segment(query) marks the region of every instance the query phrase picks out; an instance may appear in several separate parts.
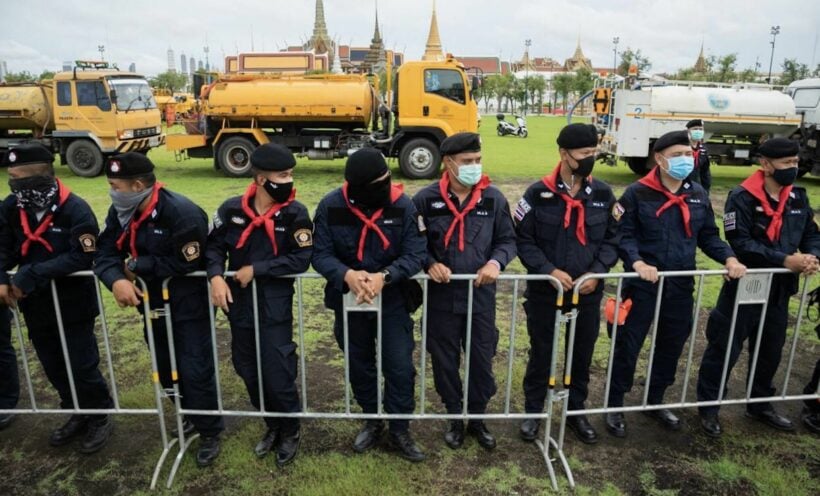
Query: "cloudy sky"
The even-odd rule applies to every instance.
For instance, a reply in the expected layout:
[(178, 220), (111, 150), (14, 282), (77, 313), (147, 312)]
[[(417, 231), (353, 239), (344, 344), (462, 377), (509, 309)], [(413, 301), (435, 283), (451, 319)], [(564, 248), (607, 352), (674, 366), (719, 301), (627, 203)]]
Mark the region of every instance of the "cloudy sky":
[[(768, 70), (771, 26), (780, 25), (775, 54), (775, 73), (786, 56), (815, 67), (820, 61), (818, 34), (820, 27), (820, 2), (813, 0), (574, 0), (437, 0), (438, 22), (445, 51), (460, 55), (494, 55), (506, 60), (521, 58), (526, 38), (532, 39), (531, 56), (547, 56), (562, 61), (573, 53), (579, 34), (584, 51), (596, 67), (612, 66), (612, 38), (620, 37), (619, 51), (627, 47), (638, 48), (653, 62), (652, 72), (671, 71), (694, 63), (703, 40), (707, 56), (737, 53), (739, 69), (749, 68), (759, 61), (762, 72)], [(0, 60), (5, 60), (9, 71), (59, 69), (62, 61), (99, 58), (97, 45), (105, 45), (105, 58), (125, 68), (133, 61), (141, 73), (152, 75), (167, 69), (167, 48), (174, 48), (177, 65), (181, 53), (203, 59), (207, 39), (212, 65), (224, 56), (251, 49), (271, 51), (308, 39), (313, 27), (315, 0), (126, 0), (47, 0), (14, 0), (3, 3), (3, 27), (0, 31)], [(404, 51), (409, 59), (420, 59), (428, 31), (432, 0), (379, 0), (379, 17), (387, 47)], [(345, 44), (367, 45), (372, 34), (375, 0), (324, 0), (327, 24), (331, 35)]]

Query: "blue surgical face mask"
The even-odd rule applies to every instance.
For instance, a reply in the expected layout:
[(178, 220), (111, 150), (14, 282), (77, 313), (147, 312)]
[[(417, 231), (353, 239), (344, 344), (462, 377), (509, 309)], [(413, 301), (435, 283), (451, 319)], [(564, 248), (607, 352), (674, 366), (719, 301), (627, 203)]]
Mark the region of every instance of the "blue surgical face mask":
[(703, 140), (704, 136), (704, 130), (700, 129), (694, 129), (690, 131), (690, 136), (692, 140), (699, 141)]
[(457, 178), (459, 182), (466, 186), (474, 186), (479, 182), (482, 176), (482, 167), (480, 163), (475, 163), (477, 164), (462, 165), (458, 167), (458, 173)]
[(678, 156), (674, 157), (664, 157), (668, 164), (668, 168), (664, 169), (671, 177), (677, 180), (685, 180), (690, 175), (694, 168), (694, 158), (691, 156)]

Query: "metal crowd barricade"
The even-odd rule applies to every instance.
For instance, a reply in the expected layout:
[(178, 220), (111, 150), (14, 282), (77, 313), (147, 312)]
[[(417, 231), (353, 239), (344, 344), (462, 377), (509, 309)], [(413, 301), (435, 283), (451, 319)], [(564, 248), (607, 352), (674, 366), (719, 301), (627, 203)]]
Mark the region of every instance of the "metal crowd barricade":
[[(301, 382), (302, 412), (274, 412), (266, 410), (260, 361), (259, 318), (256, 279), (252, 281), (257, 364), (259, 384), (260, 410), (225, 409), (221, 389), (216, 390), (219, 396), (217, 410), (199, 410), (183, 408), (178, 395), (176, 358), (172, 348), (170, 355), (176, 405), (177, 424), (180, 435), (179, 452), (168, 476), (167, 487), (171, 486), (191, 441), (186, 439), (182, 428), (183, 416), (192, 414), (246, 417), (293, 417), (297, 418), (361, 420), (373, 419), (394, 420), (460, 419), (464, 420), (535, 419), (546, 420), (543, 440), (537, 440), (536, 444), (545, 461), (553, 488), (558, 489), (551, 451), (557, 456), (567, 473), (569, 469), (568, 463), (552, 434), (551, 425), (556, 380), (553, 373), (549, 380), (545, 413), (511, 412), (511, 406), (513, 361), (515, 357), (515, 342), (519, 285), (520, 281), (538, 280), (551, 282), (557, 289), (557, 305), (551, 370), (555, 370), (560, 329), (569, 320), (560, 310), (564, 292), (559, 281), (550, 276), (505, 274), (500, 276), (499, 281), (511, 281), (513, 288), (511, 307), (510, 336), (503, 413), (472, 414), (468, 412), (469, 377), (472, 328), (473, 284), (468, 285), (468, 312), (465, 349), (463, 410), (460, 414), (430, 413), (426, 409), (427, 315), (427, 293), (429, 277), (422, 274), (414, 277), (423, 287), (420, 358), (419, 405), (413, 413), (384, 413), (382, 402), (382, 318), (377, 319), (377, 341), (376, 345), (378, 406), (376, 413), (357, 412), (352, 409), (351, 397), (348, 312), (374, 312), (381, 317), (381, 298), (376, 298), (372, 304), (358, 304), (350, 295), (344, 299), (343, 323), (344, 363), (344, 411), (331, 411), (311, 410), (309, 401), (306, 360), (303, 296), (303, 280), (308, 279), (322, 279), (317, 273), (305, 273), (286, 277), (296, 279), (297, 335), (300, 353), (299, 367)], [(169, 346), (173, 346), (173, 332), (169, 288), (170, 278), (163, 282), (163, 294)], [(209, 300), (212, 341), (216, 344), (216, 330), (213, 317), (214, 309)], [(476, 275), (451, 275), (451, 281), (474, 281)], [(213, 358), (217, 381), (219, 381), (219, 362), (214, 343)], [(205, 277), (205, 272), (195, 272), (186, 277)], [(226, 277), (234, 276), (234, 272), (225, 272)]]
[[(804, 277), (800, 300), (781, 394), (765, 397), (750, 397), (757, 363), (772, 279), (777, 274), (792, 273), (786, 269), (749, 269), (746, 276), (739, 280), (732, 313), (718, 396), (719, 400), (709, 401), (687, 400), (687, 394), (702, 301), (705, 277), (726, 276), (727, 270), (704, 270), (659, 272), (658, 287), (654, 315), (649, 334), (650, 343), (642, 401), (640, 405), (611, 407), (607, 404), (611, 386), (613, 363), (624, 279), (639, 279), (638, 273), (587, 274), (577, 279), (572, 296), (574, 305), (578, 303), (580, 296), (580, 287), (588, 280), (617, 280), (614, 313), (602, 407), (577, 410), (568, 410), (568, 389), (571, 384), (571, 370), (578, 311), (575, 307), (569, 316), (570, 324), (567, 355), (565, 361), (564, 389), (558, 393), (558, 399), (563, 401), (559, 435), (556, 449), (563, 454), (566, 425), (569, 417), (574, 416), (623, 412), (631, 412), (711, 406), (820, 399), (820, 388), (813, 394), (788, 394), (788, 388), (798, 341), (799, 332), (806, 303), (811, 277)], [(674, 277), (697, 277), (697, 285), (691, 330), (688, 338), (689, 346), (684, 369), (681, 373), (684, 378), (679, 402), (648, 405), (648, 397), (663, 289), (665, 280)], [(762, 305), (759, 324), (756, 333), (756, 341), (744, 397), (731, 399), (723, 398), (728, 380), (728, 371), (739, 307), (747, 305)], [(566, 474), (570, 487), (575, 488), (574, 477), (565, 463)]]
[[(108, 326), (100, 288), (100, 281), (92, 271), (79, 271), (66, 277), (92, 277), (95, 283), (96, 301), (99, 311), (100, 330), (102, 335), (105, 360), (107, 365), (107, 380), (110, 393), (114, 404), (113, 408), (103, 409), (81, 408), (79, 403), (58, 294), (57, 285), (53, 279), (50, 284), (59, 338), (71, 394), (72, 408), (43, 408), (38, 405), (34, 389), (29, 358), (23, 333), (20, 315), (18, 309), (11, 309), (23, 373), (30, 403), (28, 408), (0, 409), (0, 414), (44, 415), (49, 414), (110, 415), (157, 415), (159, 422), (159, 429), (163, 451), (155, 467), (151, 481), (151, 489), (155, 488), (164, 460), (175, 444), (177, 439), (169, 440), (166, 427), (162, 399), (167, 393), (160, 388), (157, 360), (152, 332), (150, 332), (150, 317), (148, 321), (148, 340), (155, 404), (154, 408), (122, 408), (120, 401)], [(142, 303), (146, 316), (150, 315), (150, 309), (147, 285), (139, 278), (136, 282), (144, 294)]]

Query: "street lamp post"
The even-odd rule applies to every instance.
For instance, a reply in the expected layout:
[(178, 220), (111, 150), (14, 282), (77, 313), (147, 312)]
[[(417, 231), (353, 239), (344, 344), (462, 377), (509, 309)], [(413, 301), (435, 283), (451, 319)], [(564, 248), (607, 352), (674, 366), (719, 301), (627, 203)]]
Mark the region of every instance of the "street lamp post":
[(776, 37), (780, 32), (780, 25), (776, 26), (772, 26), (770, 32), (772, 39), (770, 43), (772, 48), (771, 49), (770, 63), (769, 67), (768, 76), (768, 83), (772, 85), (772, 72), (773, 58), (775, 49), (775, 45)]
[(526, 47), (525, 54), (525, 92), (524, 113), (525, 116), (527, 112), (527, 107), (529, 103), (528, 87), (529, 79), (529, 68), (530, 62), (529, 49), (531, 45), (531, 39), (525, 39), (525, 46)]
[(105, 49), (104, 45), (98, 45), (98, 47), (97, 48), (100, 53), (101, 57), (101, 60), (104, 61), (104, 53)]
[(613, 75), (617, 75), (617, 46), (619, 43), (619, 37), (614, 37), (613, 40)]

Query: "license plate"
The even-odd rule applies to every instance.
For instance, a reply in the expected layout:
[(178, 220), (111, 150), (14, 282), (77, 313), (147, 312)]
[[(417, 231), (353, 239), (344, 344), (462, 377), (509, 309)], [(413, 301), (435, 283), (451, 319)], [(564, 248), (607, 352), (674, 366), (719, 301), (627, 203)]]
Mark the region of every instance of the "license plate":
[(737, 158), (742, 158), (746, 159), (749, 158), (750, 154), (750, 150), (735, 150), (734, 153), (734, 157)]

